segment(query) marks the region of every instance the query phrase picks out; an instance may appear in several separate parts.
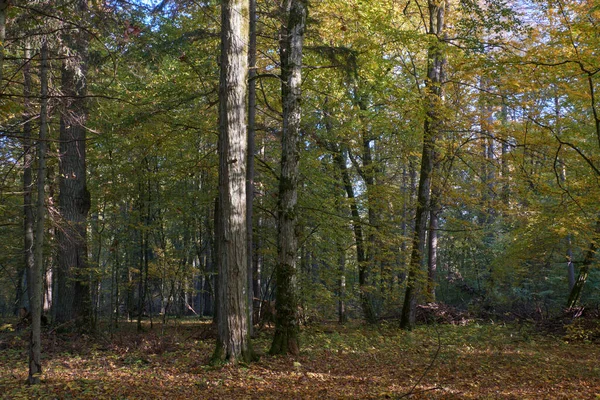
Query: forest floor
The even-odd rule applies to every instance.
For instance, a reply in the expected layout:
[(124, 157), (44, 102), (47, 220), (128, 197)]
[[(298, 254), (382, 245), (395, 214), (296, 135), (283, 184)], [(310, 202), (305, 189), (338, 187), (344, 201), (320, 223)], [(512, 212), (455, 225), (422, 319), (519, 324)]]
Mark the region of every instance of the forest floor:
[[(600, 344), (538, 334), (529, 325), (509, 325), (472, 322), (465, 326), (442, 325), (420, 326), (409, 332), (399, 330), (393, 323), (374, 326), (352, 323), (343, 326), (329, 323), (302, 328), (300, 357), (262, 355), (259, 361), (248, 365), (216, 367), (209, 366), (209, 360), (215, 345), (213, 328), (209, 322), (176, 319), (164, 326), (155, 322), (153, 330), (145, 321), (145, 332), (137, 335), (134, 323), (121, 323), (119, 330), (94, 337), (44, 333), (43, 384), (32, 387), (25, 384), (27, 373), (27, 329), (12, 332), (8, 324), (0, 324), (0, 397), (4, 399), (193, 399), (366, 399), (389, 398), (434, 399), (600, 399)], [(253, 342), (258, 352), (267, 352), (273, 330), (264, 329)]]

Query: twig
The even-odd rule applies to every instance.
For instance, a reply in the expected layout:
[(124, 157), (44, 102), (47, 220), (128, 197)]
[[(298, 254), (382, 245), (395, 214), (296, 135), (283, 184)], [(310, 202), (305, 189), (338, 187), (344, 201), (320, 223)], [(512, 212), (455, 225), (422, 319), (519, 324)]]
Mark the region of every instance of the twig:
[(427, 367), (423, 372), (419, 378), (408, 392), (397, 398), (399, 399), (408, 397), (416, 393), (440, 389), (440, 387), (435, 387), (423, 390), (415, 391), (416, 388), (431, 369), (438, 357), (441, 350), (441, 337), (437, 323), (434, 323), (435, 330), (436, 330), (438, 345), (435, 353), (431, 361)]

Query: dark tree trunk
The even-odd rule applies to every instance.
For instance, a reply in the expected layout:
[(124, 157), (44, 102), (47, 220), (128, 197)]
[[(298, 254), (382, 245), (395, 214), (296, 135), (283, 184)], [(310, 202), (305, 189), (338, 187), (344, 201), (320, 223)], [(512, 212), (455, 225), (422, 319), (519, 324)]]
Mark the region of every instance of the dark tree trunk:
[(595, 258), (598, 247), (597, 243), (600, 232), (600, 216), (596, 222), (596, 226), (594, 232), (594, 236), (590, 242), (588, 249), (584, 255), (584, 259), (581, 265), (578, 276), (570, 292), (567, 304), (567, 308), (575, 307), (579, 301), (585, 284), (589, 275), (590, 268)]
[(40, 126), (38, 148), (37, 189), (36, 216), (34, 255), (35, 261), (33, 270), (30, 274), (31, 278), (29, 290), (32, 323), (31, 328), (29, 355), (29, 367), (28, 384), (39, 384), (42, 371), (41, 362), (41, 321), (44, 261), (43, 256), (45, 209), (45, 190), (47, 135), (48, 84), (48, 47), (47, 38), (42, 38), (40, 83), (41, 89)]
[(281, 35), (280, 49), (283, 115), (281, 173), (279, 184), (277, 238), (278, 258), (275, 270), (276, 287), (276, 301), (275, 333), (270, 352), (272, 354), (288, 354), (299, 354), (297, 311), (298, 303), (295, 284), (296, 264), (298, 249), (297, 226), (298, 217), (297, 202), (300, 151), (301, 93), (301, 75), (303, 44), (307, 10), (305, 0), (285, 0), (283, 11), (285, 16)]
[(3, 93), (4, 89), (3, 78), (3, 69), (5, 53), (4, 49), (5, 49), (6, 24), (6, 14), (10, 0), (0, 0), (0, 93)]
[[(25, 63), (23, 67), (24, 87), (24, 106), (25, 112), (23, 118), (23, 142), (24, 164), (23, 180), (24, 204), (24, 273), (19, 277), (18, 288), (20, 292), (17, 297), (17, 306), (22, 307), (23, 299), (28, 292), (28, 288), (23, 283), (25, 281), (29, 287), (31, 281), (31, 271), (33, 271), (35, 262), (34, 253), (34, 223), (35, 221), (33, 205), (33, 177), (32, 170), (34, 159), (34, 150), (32, 144), (31, 137), (32, 131), (30, 110), (31, 110), (32, 81), (30, 69), (30, 54), (29, 43), (26, 43), (24, 55)], [(26, 280), (23, 279), (25, 274)]]
[(422, 268), (425, 252), (425, 243), (427, 228), (427, 221), (430, 208), (430, 202), (432, 179), (435, 161), (435, 143), (443, 122), (440, 113), (443, 97), (442, 85), (444, 80), (445, 58), (442, 53), (440, 40), (443, 34), (445, 22), (446, 1), (439, 3), (429, 0), (429, 19), (428, 34), (434, 35), (437, 39), (428, 50), (428, 71), (426, 109), (426, 113), (424, 125), (424, 137), (420, 172), (414, 233), (407, 283), (400, 324), (402, 329), (412, 329), (416, 321), (416, 312), (417, 298), (423, 280), (422, 273)]
[[(77, 325), (86, 330), (92, 330), (91, 302), (87, 253), (87, 218), (91, 203), (86, 180), (86, 124), (88, 112), (85, 97), (87, 93), (86, 75), (87, 71), (88, 34), (80, 29), (78, 32), (70, 31), (65, 35), (65, 39), (75, 53), (63, 62), (61, 79), (63, 96), (65, 100), (60, 120), (59, 189), (59, 210), (61, 218), (61, 225), (58, 236), (58, 264), (56, 274), (57, 283), (54, 303), (56, 323), (61, 323), (72, 320), (77, 320)], [(87, 13), (87, 0), (79, 0), (76, 5), (78, 15), (83, 16)]]
[(253, 335), (253, 299), (255, 295), (254, 286), (255, 281), (253, 271), (254, 267), (253, 222), (254, 177), (255, 132), (256, 130), (255, 122), (256, 112), (256, 60), (257, 56), (256, 39), (256, 0), (249, 0), (249, 51), (248, 104), (248, 118), (247, 149), (248, 153), (246, 177), (247, 213), (247, 253), (248, 287), (249, 323), (250, 334)]

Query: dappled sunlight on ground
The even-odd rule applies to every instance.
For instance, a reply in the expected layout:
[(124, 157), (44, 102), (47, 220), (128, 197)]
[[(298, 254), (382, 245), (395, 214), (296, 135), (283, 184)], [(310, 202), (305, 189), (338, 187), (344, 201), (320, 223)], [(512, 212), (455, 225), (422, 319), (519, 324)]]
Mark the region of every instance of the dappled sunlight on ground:
[[(38, 387), (29, 387), (24, 384), (27, 374), (25, 332), (6, 334), (2, 341), (9, 340), (0, 352), (0, 382), (2, 398), (79, 398), (83, 399), (122, 398), (132, 399), (153, 398), (178, 399), (192, 398), (229, 399), (258, 398), (320, 398), (398, 398), (412, 391), (410, 398), (463, 399), (592, 399), (600, 395), (600, 350), (596, 344), (584, 343), (567, 344), (560, 339), (521, 334), (511, 327), (486, 325), (421, 327), (411, 332), (402, 332), (392, 325), (373, 327), (356, 324), (342, 327), (332, 324), (310, 327), (302, 333), (303, 352), (298, 358), (262, 356), (260, 361), (249, 365), (214, 368), (207, 365), (215, 344), (209, 333), (211, 325), (190, 320), (167, 325), (162, 333), (161, 325), (155, 323), (154, 329), (138, 335), (134, 329), (126, 329), (96, 338), (70, 336), (45, 338), (46, 351), (44, 358), (43, 384)], [(262, 331), (254, 342), (257, 349), (264, 352), (268, 349), (272, 331)]]

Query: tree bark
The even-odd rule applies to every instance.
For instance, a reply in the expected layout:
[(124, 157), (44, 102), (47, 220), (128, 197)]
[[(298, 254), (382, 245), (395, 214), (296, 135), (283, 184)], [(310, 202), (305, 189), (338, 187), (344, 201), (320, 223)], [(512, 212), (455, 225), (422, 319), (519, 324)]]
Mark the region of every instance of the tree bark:
[[(76, 32), (70, 29), (65, 36), (66, 41), (75, 54), (63, 60), (61, 82), (63, 95), (65, 100), (60, 120), (59, 191), (59, 210), (61, 218), (61, 225), (58, 236), (58, 261), (56, 277), (57, 281), (55, 297), (55, 323), (62, 323), (72, 320), (77, 320), (77, 325), (84, 330), (91, 330), (92, 319), (87, 250), (87, 219), (91, 202), (86, 180), (86, 124), (88, 112), (85, 98), (87, 91), (88, 34), (80, 29)], [(87, 11), (87, 0), (78, 0), (76, 13), (83, 17)]]
[(219, 178), (218, 259), (218, 337), (213, 359), (214, 363), (223, 362), (236, 363), (240, 361), (249, 362), (254, 358), (249, 332), (248, 278), (246, 216), (246, 174), (247, 158), (246, 105), (248, 66), (249, 8), (248, 0), (222, 0), (221, 65), (219, 96), (220, 103), (219, 114)]
[[(34, 255), (34, 227), (35, 219), (33, 205), (33, 175), (32, 171), (34, 159), (34, 151), (31, 139), (32, 128), (31, 123), (31, 112), (32, 80), (29, 61), (31, 54), (29, 43), (26, 43), (24, 53), (25, 63), (23, 67), (24, 86), (23, 90), (24, 100), (23, 131), (23, 142), (24, 164), (23, 179), (24, 227), (24, 256), (25, 262), (24, 266), (27, 285), (30, 286), (31, 282), (31, 274), (34, 269), (35, 260)], [(19, 279), (18, 286), (24, 288), (23, 279)], [(26, 291), (22, 291), (21, 297), (24, 292), (29, 292), (28, 287)], [(19, 297), (19, 304), (23, 301)]]
[(31, 274), (30, 291), (29, 289), (31, 314), (32, 319), (29, 354), (29, 367), (28, 384), (39, 384), (42, 371), (41, 362), (41, 331), (42, 285), (44, 263), (43, 256), (45, 209), (45, 194), (46, 158), (48, 91), (48, 47), (47, 38), (43, 36), (41, 51), (41, 67), (40, 78), (41, 90), (40, 125), (38, 149), (37, 189), (36, 218), (34, 252), (35, 261), (33, 270)]
[(6, 23), (6, 14), (9, 4), (9, 0), (0, 0), (0, 93), (2, 93), (4, 89), (3, 82), (3, 71), (5, 52)]
[(297, 190), (299, 173), (301, 105), (301, 75), (303, 44), (307, 10), (306, 0), (285, 0), (283, 10), (285, 18), (282, 28), (280, 49), (283, 115), (281, 171), (279, 185), (277, 237), (278, 259), (275, 271), (275, 276), (277, 287), (276, 302), (275, 334), (270, 350), (270, 354), (284, 354), (288, 353), (296, 355), (299, 353), (297, 309), (298, 305), (295, 280), (298, 248), (297, 227)]
[(247, 200), (246, 207), (247, 213), (246, 217), (247, 223), (247, 260), (248, 278), (249, 324), (250, 334), (253, 335), (253, 299), (255, 295), (254, 290), (253, 268), (254, 264), (253, 225), (254, 174), (255, 134), (256, 128), (255, 124), (256, 110), (256, 60), (257, 56), (256, 39), (256, 0), (249, 0), (249, 50), (248, 105), (248, 121), (247, 144), (248, 158), (247, 156), (246, 188)]
[(443, 99), (443, 92), (442, 87), (444, 76), (445, 58), (440, 48), (445, 23), (446, 1), (438, 2), (429, 0), (429, 21), (428, 34), (435, 36), (428, 50), (428, 69), (427, 90), (426, 113), (424, 125), (424, 136), (418, 192), (415, 225), (407, 283), (400, 324), (401, 329), (412, 329), (416, 321), (416, 312), (417, 298), (422, 282), (422, 267), (425, 251), (425, 241), (427, 229), (427, 220), (430, 209), (431, 184), (434, 167), (435, 145), (443, 120), (439, 110)]
[(436, 283), (438, 251), (438, 234), (439, 212), (438, 208), (435, 206), (432, 193), (432, 204), (429, 216), (428, 254), (428, 270), (427, 289), (428, 301), (432, 302), (436, 302)]

